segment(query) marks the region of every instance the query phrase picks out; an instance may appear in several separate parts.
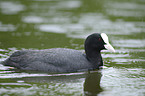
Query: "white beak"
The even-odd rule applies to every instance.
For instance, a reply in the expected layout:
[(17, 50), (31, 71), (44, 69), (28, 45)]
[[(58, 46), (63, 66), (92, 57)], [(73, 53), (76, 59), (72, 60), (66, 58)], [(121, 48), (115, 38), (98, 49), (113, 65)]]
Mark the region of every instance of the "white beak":
[(107, 44), (103, 46), (105, 47), (105, 48), (111, 52), (115, 52), (115, 49), (109, 44)]
[(105, 33), (101, 33), (101, 36), (104, 41), (106, 44), (105, 43), (104, 47), (111, 52), (115, 52), (115, 50), (111, 45), (109, 42), (108, 37)]

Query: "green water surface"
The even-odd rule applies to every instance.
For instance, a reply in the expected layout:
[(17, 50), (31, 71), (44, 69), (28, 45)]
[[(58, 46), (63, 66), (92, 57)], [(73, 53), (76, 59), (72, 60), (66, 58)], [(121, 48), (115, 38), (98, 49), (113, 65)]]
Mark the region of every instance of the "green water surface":
[(86, 37), (90, 34), (95, 32), (100, 33), (105, 33), (108, 35), (110, 42), (114, 47), (117, 53), (111, 53), (107, 51), (102, 51), (102, 55), (104, 63), (104, 68), (98, 71), (90, 72), (68, 73), (54, 74), (35, 72), (30, 72), (17, 70), (10, 67), (7, 67), (0, 64), (0, 95), (3, 96), (145, 96), (145, 0), (0, 0), (0, 62), (3, 61), (15, 51), (19, 50), (28, 49), (36, 49), (61, 48), (70, 48), (83, 51), (84, 47), (83, 44)]

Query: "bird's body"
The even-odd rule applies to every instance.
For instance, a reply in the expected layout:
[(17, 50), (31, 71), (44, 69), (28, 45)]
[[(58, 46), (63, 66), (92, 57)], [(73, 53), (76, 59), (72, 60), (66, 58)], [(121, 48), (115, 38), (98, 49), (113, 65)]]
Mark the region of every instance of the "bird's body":
[[(57, 73), (64, 72), (75, 72), (79, 71), (88, 70), (98, 69), (100, 67), (98, 66), (103, 66), (103, 63), (100, 50), (105, 49), (104, 44), (105, 44), (100, 34), (94, 33), (96, 34), (91, 35), (86, 39), (85, 44), (85, 50), (86, 54), (83, 52), (78, 50), (63, 48), (56, 48), (41, 50), (24, 50), (18, 51), (12, 54), (8, 59), (3, 62), (3, 65), (11, 66), (15, 67), (19, 69), (26, 70), (30, 70), (48, 72), (53, 72)], [(101, 38), (101, 40), (99, 39), (97, 38)]]
[[(26, 50), (18, 51), (12, 54), (5, 62), (6, 62), (5, 65), (7, 65), (7, 64), (11, 66), (16, 67), (23, 70), (33, 70), (37, 71), (54, 72), (74, 72), (86, 70), (94, 70), (92, 69), (97, 68), (97, 64), (96, 63), (96, 67), (93, 64), (87, 60), (85, 53), (82, 52), (82, 51), (70, 49), (64, 48), (52, 48), (54, 49), (37, 50)], [(100, 58), (100, 63), (98, 60), (98, 63), (102, 64), (101, 60)]]

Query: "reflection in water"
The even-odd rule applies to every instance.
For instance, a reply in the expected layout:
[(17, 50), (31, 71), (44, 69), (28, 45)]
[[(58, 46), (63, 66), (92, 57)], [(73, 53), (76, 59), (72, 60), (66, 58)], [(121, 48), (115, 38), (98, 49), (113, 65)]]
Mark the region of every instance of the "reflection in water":
[[(20, 88), (24, 90), (19, 90), (19, 93), (27, 95), (36, 95), (35, 91), (36, 92), (37, 90), (37, 95), (47, 93), (47, 95), (52, 95), (53, 93), (53, 96), (61, 95), (62, 94), (66, 96), (67, 95), (71, 95), (71, 96), (75, 94), (75, 96), (80, 96), (83, 94), (86, 96), (95, 96), (101, 92), (103, 91), (103, 90), (100, 85), (101, 78), (102, 76), (101, 72), (98, 71), (87, 73), (67, 73), (66, 75), (64, 74), (55, 74), (33, 73), (29, 74), (30, 76), (26, 73), (18, 73), (21, 74), (25, 74), (26, 76), (27, 77), (18, 78), (16, 77), (12, 79), (11, 77), (11, 80), (13, 80), (5, 83), (0, 83), (0, 85), (3, 87), (7, 87), (7, 86), (11, 87), (9, 89), (5, 88), (4, 92), (0, 91), (1, 95), (4, 93), (7, 93), (9, 90), (9, 94), (17, 94), (16, 89), (17, 91), (17, 87), (22, 87)], [(13, 73), (12, 75), (19, 75), (14, 73)], [(5, 74), (7, 74), (6, 72)], [(34, 74), (34, 76), (32, 75)], [(11, 88), (12, 87), (14, 88)], [(83, 89), (85, 90), (82, 90)], [(56, 92), (58, 93), (55, 93)]]
[(99, 71), (95, 72), (92, 73), (88, 74), (87, 75), (87, 76), (85, 80), (84, 87), (84, 94), (87, 96), (95, 96), (101, 92), (103, 91), (103, 90), (100, 85), (101, 78), (102, 76), (101, 72), (97, 72)]
[[(84, 88), (84, 95), (89, 96), (95, 96), (101, 92), (103, 91), (103, 90), (100, 85), (101, 77), (102, 77), (102, 73), (99, 71), (97, 71), (89, 73), (86, 74), (78, 73), (78, 76), (77, 73), (71, 73), (73, 74), (68, 77), (65, 77), (69, 75), (67, 73), (66, 76), (63, 74), (62, 73), (62, 77), (59, 73), (57, 77), (57, 73), (54, 77), (53, 75), (49, 76), (49, 75), (46, 77), (37, 77), (31, 78), (33, 77), (24, 78), (23, 80), (26, 82), (36, 82), (34, 83), (38, 82), (41, 83), (39, 82), (44, 83), (44, 82), (51, 83), (49, 82), (53, 83), (52, 82), (56, 84), (57, 85), (59, 85), (58, 84), (62, 86), (63, 85), (65, 85), (65, 87), (64, 89), (63, 88), (63, 86), (61, 90), (64, 90), (65, 90), (65, 88), (71, 88), (70, 87), (74, 86), (74, 83), (77, 82), (82, 83), (80, 82), (84, 82), (84, 86), (83, 90)], [(75, 89), (78, 89), (77, 86), (78, 88), (77, 84), (75, 84)], [(84, 79), (82, 81), (81, 78), (84, 78), (85, 78), (85, 83), (84, 80)], [(55, 88), (57, 86), (52, 86)], [(67, 91), (64, 92), (67, 93)], [(79, 90), (81, 91), (80, 88)], [(38, 76), (40, 76), (39, 74)], [(80, 74), (82, 75), (79, 75)], [(70, 83), (72, 84), (69, 84)], [(49, 89), (49, 86), (48, 87)], [(57, 91), (57, 88), (56, 89)]]

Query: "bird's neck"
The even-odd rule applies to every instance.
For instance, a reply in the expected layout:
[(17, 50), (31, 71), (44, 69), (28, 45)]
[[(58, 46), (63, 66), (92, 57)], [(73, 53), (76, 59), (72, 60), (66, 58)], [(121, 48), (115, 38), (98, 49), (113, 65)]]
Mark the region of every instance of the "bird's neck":
[(96, 51), (90, 50), (91, 51), (87, 51), (86, 54), (87, 59), (93, 64), (93, 66), (97, 67), (95, 68), (98, 69), (99, 69), (99, 66), (103, 66), (103, 63), (101, 53), (100, 51)]

